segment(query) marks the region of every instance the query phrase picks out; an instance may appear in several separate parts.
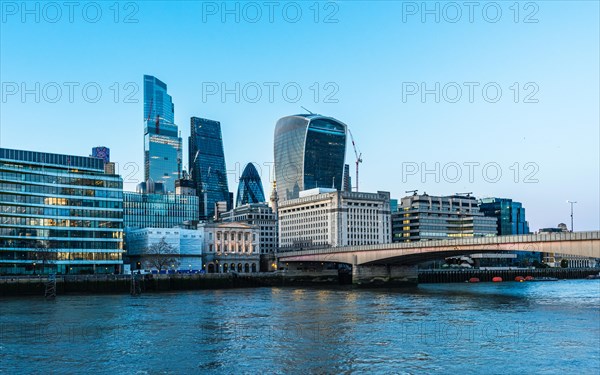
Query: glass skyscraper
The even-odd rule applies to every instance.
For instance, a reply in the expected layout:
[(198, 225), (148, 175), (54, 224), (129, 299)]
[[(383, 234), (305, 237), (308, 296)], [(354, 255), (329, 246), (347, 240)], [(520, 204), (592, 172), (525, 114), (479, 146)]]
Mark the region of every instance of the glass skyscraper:
[(30, 274), (53, 273), (65, 274), (121, 272), (123, 245), (123, 183), (120, 176), (105, 173), (103, 160), (99, 158), (64, 155), (0, 148), (0, 274)]
[(221, 128), (220, 122), (202, 118), (191, 117), (191, 135), (189, 139), (189, 166), (192, 179), (196, 187), (197, 194), (200, 202), (200, 219), (207, 219), (213, 216), (215, 212), (215, 202), (227, 202), (228, 208), (232, 208), (232, 200), (229, 192)]
[(175, 181), (181, 175), (182, 155), (182, 140), (179, 136), (178, 128), (174, 123), (174, 106), (171, 96), (167, 94), (167, 85), (154, 76), (144, 75), (144, 149), (145, 179), (163, 183), (167, 192), (175, 192)]
[(479, 206), (481, 211), (485, 216), (496, 217), (498, 221), (497, 225), (498, 235), (530, 234), (528, 222), (525, 219), (525, 210), (520, 202), (515, 202), (511, 199), (505, 198), (484, 198), (479, 201)]
[(245, 168), (240, 179), (238, 187), (236, 203), (236, 207), (248, 204), (265, 202), (265, 197), (260, 175), (252, 163), (249, 163)]
[(345, 124), (333, 118), (315, 114), (287, 116), (279, 120), (276, 125), (274, 140), (275, 173), (279, 198), (285, 200), (297, 198), (300, 191), (316, 188), (333, 188), (341, 191), (343, 181), (347, 128)]

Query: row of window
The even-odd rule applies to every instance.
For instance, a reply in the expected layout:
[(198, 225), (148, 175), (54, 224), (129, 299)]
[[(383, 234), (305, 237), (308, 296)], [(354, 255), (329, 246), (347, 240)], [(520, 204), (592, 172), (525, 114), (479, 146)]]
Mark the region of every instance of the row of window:
[(0, 183), (0, 190), (7, 191), (36, 194), (49, 195), (76, 196), (81, 196), (103, 198), (123, 199), (123, 191), (114, 191), (90, 189), (50, 186), (25, 185), (18, 183)]
[(50, 219), (11, 217), (2, 216), (0, 219), (0, 224), (11, 226), (41, 226), (64, 227), (91, 228), (112, 228), (119, 229), (123, 227), (123, 221), (107, 221), (85, 220), (55, 219)]
[(85, 241), (75, 240), (71, 241), (59, 240), (33, 240), (0, 238), (0, 248), (20, 248), (37, 249), (41, 248), (56, 249), (73, 249), (98, 250), (107, 249), (122, 250), (122, 240), (114, 241)]
[(40, 264), (47, 264), (56, 261), (89, 261), (93, 260), (98, 261), (108, 261), (112, 260), (119, 261), (122, 259), (122, 252), (56, 252), (44, 253), (33, 251), (0, 251), (0, 260), (32, 261)]
[(0, 236), (29, 237), (55, 238), (59, 237), (64, 238), (108, 238), (117, 239), (122, 238), (122, 231), (93, 231), (83, 230), (61, 229), (38, 229), (15, 227), (17, 228), (0, 228)]
[(74, 177), (62, 176), (54, 174), (28, 174), (17, 172), (2, 171), (2, 180), (13, 181), (17, 183), (22, 182), (43, 183), (57, 185), (65, 185), (82, 186), (102, 188), (122, 189), (123, 185), (121, 181), (112, 177), (109, 179)]
[(123, 204), (122, 200), (103, 200), (89, 199), (67, 198), (61, 198), (25, 195), (5, 194), (0, 194), (0, 202), (9, 203), (39, 205), (57, 205), (64, 206), (83, 207), (98, 208), (121, 209), (123, 208)]
[(62, 209), (38, 207), (16, 206), (0, 205), (0, 213), (18, 215), (36, 215), (56, 217), (58, 216), (67, 217), (76, 217), (99, 218), (105, 218), (122, 219), (123, 215), (122, 211), (108, 211), (100, 210), (78, 209)]

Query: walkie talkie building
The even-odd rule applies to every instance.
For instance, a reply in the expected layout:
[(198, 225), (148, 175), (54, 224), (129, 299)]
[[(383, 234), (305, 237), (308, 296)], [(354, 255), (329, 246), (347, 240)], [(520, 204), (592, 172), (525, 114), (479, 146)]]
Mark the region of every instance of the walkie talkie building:
[(274, 137), (274, 149), (275, 173), (279, 198), (283, 200), (299, 198), (299, 191), (316, 188), (333, 188), (341, 191), (343, 181), (347, 128), (345, 124), (333, 118), (314, 114), (301, 114), (282, 118), (277, 122)]

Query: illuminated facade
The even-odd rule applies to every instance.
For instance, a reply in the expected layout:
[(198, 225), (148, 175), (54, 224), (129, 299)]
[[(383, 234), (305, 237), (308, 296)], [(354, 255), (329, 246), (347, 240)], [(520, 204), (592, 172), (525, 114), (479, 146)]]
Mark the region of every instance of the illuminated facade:
[(0, 148), (0, 274), (31, 274), (54, 273), (64, 274), (95, 273), (112, 273), (121, 271), (123, 246), (123, 183), (120, 176), (105, 173), (103, 160), (98, 158), (64, 155)]
[(171, 96), (167, 94), (167, 85), (154, 76), (144, 75), (144, 148), (145, 180), (151, 179), (156, 182), (163, 183), (167, 192), (175, 192), (175, 180), (180, 177), (182, 160), (182, 140), (179, 136), (178, 128), (174, 123), (174, 106)]
[(275, 171), (279, 199), (283, 201), (298, 198), (300, 191), (317, 188), (330, 188), (341, 190), (343, 184), (347, 126), (336, 119), (314, 114), (307, 115), (295, 115), (282, 118), (277, 122), (274, 137), (274, 149)]

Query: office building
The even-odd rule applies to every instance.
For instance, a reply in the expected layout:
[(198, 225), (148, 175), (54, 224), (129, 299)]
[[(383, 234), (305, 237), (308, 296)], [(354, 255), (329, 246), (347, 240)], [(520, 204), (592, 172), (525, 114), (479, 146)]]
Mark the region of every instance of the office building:
[(386, 192), (369, 193), (340, 191), (333, 189), (312, 189), (299, 193), (299, 198), (280, 202), (278, 207), (279, 229), (279, 251), (307, 249), (313, 247), (326, 247), (349, 246), (391, 243), (390, 193)]
[(204, 231), (204, 248), (203, 255), (204, 269), (209, 273), (225, 273), (232, 272), (241, 273), (258, 272), (260, 259), (260, 233), (258, 226), (241, 223), (226, 223), (206, 222), (198, 225), (198, 229)]
[(248, 204), (264, 202), (266, 201), (260, 176), (258, 172), (252, 163), (246, 165), (239, 182), (237, 194), (236, 207)]
[(468, 195), (440, 196), (432, 196), (425, 194), (416, 194), (402, 198), (398, 212), (392, 214), (393, 242), (402, 242), (426, 240), (435, 240), (453, 238), (492, 236), (496, 236), (497, 218), (486, 216), (480, 212), (477, 199)]
[(260, 261), (260, 271), (266, 271), (273, 270), (272, 266), (275, 262), (275, 255), (278, 244), (278, 230), (276, 214), (268, 204), (264, 203), (252, 203), (239, 206), (223, 214), (221, 218), (223, 222), (235, 222), (248, 224), (257, 226), (260, 236), (259, 235)]
[(481, 212), (486, 216), (497, 218), (497, 231), (498, 235), (529, 234), (529, 225), (525, 218), (525, 210), (520, 202), (515, 202), (511, 199), (503, 198), (484, 198), (479, 200), (479, 207)]
[(232, 194), (229, 193), (226, 168), (220, 122), (196, 117), (191, 117), (191, 135), (189, 139), (189, 166), (192, 179), (196, 185), (196, 189), (200, 202), (200, 218), (204, 220), (214, 217), (215, 212), (215, 202), (227, 202), (228, 208), (232, 208)]
[(275, 170), (279, 199), (283, 201), (298, 198), (301, 191), (317, 188), (331, 188), (342, 191), (346, 142), (347, 126), (334, 118), (314, 114), (283, 117), (276, 124), (274, 139), (274, 150)]
[(145, 180), (152, 180), (158, 183), (163, 183), (166, 192), (175, 192), (175, 180), (181, 177), (182, 151), (182, 140), (179, 135), (178, 127), (174, 124), (174, 106), (171, 96), (167, 94), (167, 85), (154, 76), (144, 75), (144, 146)]
[(172, 255), (165, 252), (158, 254), (167, 257), (171, 256), (177, 261), (170, 265), (166, 265), (169, 270), (176, 270), (190, 272), (203, 270), (202, 259), (202, 249), (204, 245), (203, 231), (191, 229), (171, 228), (144, 228), (127, 231), (127, 255), (130, 261), (132, 270), (139, 269), (157, 269), (154, 263), (149, 258), (155, 257), (157, 251), (152, 251), (151, 248), (163, 240), (168, 244), (173, 251)]
[(199, 219), (198, 209), (199, 205), (198, 201), (198, 197), (187, 195), (151, 193), (133, 192), (123, 192), (123, 213), (124, 225), (126, 229), (145, 228), (169, 228), (195, 226)]
[(0, 148), (0, 274), (44, 274), (117, 273), (122, 271), (123, 233), (123, 182), (120, 176), (105, 174), (104, 161), (100, 158), (65, 155)]

